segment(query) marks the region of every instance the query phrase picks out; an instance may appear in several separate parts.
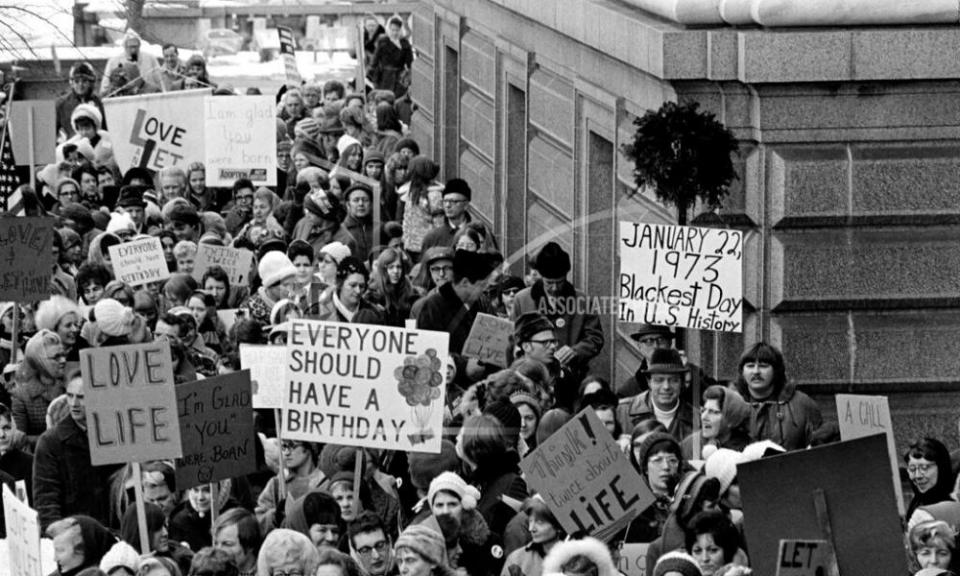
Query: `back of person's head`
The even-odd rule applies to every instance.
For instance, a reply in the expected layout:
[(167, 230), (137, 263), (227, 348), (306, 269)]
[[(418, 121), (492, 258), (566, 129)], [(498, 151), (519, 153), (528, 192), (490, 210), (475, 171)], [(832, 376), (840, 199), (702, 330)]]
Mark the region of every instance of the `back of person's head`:
[(462, 448), (464, 456), (479, 467), (493, 465), (506, 455), (510, 447), (510, 443), (505, 428), (497, 418), (488, 414), (478, 414), (465, 419), (462, 429)]
[(238, 576), (239, 571), (232, 555), (224, 550), (208, 546), (196, 552), (191, 562), (190, 572), (188, 576)]
[[(140, 546), (140, 539), (139, 518), (136, 506), (129, 506), (124, 514), (121, 526), (121, 538), (139, 552), (144, 553)], [(166, 525), (166, 518), (159, 506), (146, 502), (144, 505), (148, 537), (161, 530)]]
[(340, 576), (362, 576), (361, 569), (355, 560), (348, 555), (332, 548), (325, 547), (319, 550), (318, 567), (329, 565), (339, 568)]

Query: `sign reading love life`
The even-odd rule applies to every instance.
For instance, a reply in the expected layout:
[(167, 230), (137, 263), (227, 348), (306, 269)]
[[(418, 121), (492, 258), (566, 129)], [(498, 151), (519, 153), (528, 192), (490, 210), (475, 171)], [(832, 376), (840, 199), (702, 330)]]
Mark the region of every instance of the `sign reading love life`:
[(386, 449), (440, 453), (445, 397), (445, 369), (450, 335), (441, 332), (299, 319), (291, 321), (286, 349), (286, 380), (283, 398), (282, 438), (287, 439)]
[(742, 291), (743, 233), (735, 230), (625, 222), (620, 222), (619, 250), (620, 262), (619, 319), (624, 322), (636, 322), (684, 328), (732, 332), (742, 332), (743, 295)]

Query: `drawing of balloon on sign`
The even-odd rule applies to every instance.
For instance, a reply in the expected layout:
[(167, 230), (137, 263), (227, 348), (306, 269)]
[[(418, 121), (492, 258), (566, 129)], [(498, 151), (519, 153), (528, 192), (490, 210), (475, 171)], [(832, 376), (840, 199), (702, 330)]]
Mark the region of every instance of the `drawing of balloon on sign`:
[(440, 387), (444, 382), (444, 378), (440, 371), (442, 363), (435, 349), (426, 349), (425, 354), (417, 356), (411, 355), (406, 357), (402, 366), (398, 366), (394, 371), (394, 375), (398, 383), (397, 387), (399, 392), (405, 399), (411, 410), (411, 421), (416, 427), (415, 432), (407, 436), (412, 444), (421, 444), (434, 437), (429, 425), (436, 402), (442, 395)]

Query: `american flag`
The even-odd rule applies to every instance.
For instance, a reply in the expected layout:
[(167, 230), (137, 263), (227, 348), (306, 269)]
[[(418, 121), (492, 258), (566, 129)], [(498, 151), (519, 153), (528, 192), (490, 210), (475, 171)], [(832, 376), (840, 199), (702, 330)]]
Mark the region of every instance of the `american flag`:
[(24, 215), (23, 197), (18, 189), (20, 183), (16, 173), (16, 165), (14, 159), (9, 126), (3, 131), (3, 141), (0, 145), (0, 196), (4, 201), (4, 211), (19, 216)]

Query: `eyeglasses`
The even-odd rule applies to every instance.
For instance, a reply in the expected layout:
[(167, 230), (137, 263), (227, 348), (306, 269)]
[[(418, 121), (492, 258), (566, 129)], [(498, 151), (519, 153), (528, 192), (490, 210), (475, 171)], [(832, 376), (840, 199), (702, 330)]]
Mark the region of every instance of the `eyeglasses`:
[(669, 340), (664, 337), (648, 337), (637, 340), (640, 344), (651, 345), (659, 345), (664, 346), (668, 344)]
[(448, 265), (446, 266), (432, 266), (429, 268), (430, 272), (437, 273), (445, 272), (454, 270), (452, 265)]
[(447, 205), (451, 205), (464, 203), (468, 202), (467, 200), (447, 199), (446, 198), (442, 200), (443, 204)]
[(674, 456), (670, 455), (657, 455), (649, 458), (648, 463), (670, 468), (677, 468), (679, 465), (679, 459)]
[(918, 465), (908, 466), (907, 469), (908, 475), (927, 474), (936, 464), (916, 464)]
[(556, 346), (559, 344), (559, 340), (555, 338), (551, 339), (531, 340), (529, 342), (546, 346)]
[(304, 571), (299, 569), (294, 569), (287, 571), (275, 570), (271, 571), (271, 576), (304, 576)]
[(357, 549), (358, 554), (365, 557), (370, 556), (375, 549), (378, 555), (384, 555), (389, 546), (388, 541), (382, 540), (377, 542), (371, 546), (365, 546)]
[(281, 446), (281, 451), (292, 451), (300, 447), (301, 447), (301, 445), (296, 443), (290, 442), (284, 442)]

